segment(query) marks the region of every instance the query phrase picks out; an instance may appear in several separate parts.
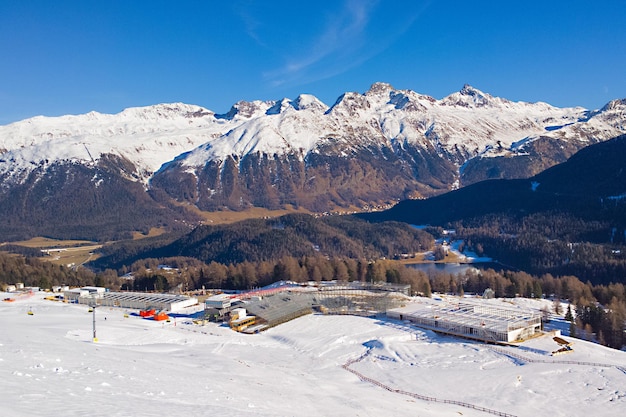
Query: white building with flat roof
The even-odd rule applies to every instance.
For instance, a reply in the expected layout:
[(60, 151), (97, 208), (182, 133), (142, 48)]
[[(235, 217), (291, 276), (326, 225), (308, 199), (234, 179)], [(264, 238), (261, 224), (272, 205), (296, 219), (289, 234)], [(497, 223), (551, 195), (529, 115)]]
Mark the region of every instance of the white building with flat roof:
[(84, 287), (64, 291), (64, 297), (66, 301), (89, 305), (94, 303), (98, 306), (103, 306), (127, 308), (137, 309), (141, 310), (151, 308), (158, 310), (174, 312), (179, 311), (191, 306), (198, 304), (198, 299), (182, 295), (172, 294), (147, 293), (127, 292), (109, 292), (101, 287)]
[(218, 294), (207, 298), (205, 301), (205, 308), (208, 309), (213, 308), (217, 309), (221, 309), (230, 308), (232, 300), (232, 295), (228, 294)]
[(64, 296), (64, 300), (68, 302), (78, 302), (79, 298), (81, 297), (85, 297), (89, 296), (89, 292), (90, 291), (79, 288), (75, 288), (73, 289), (69, 289), (63, 292)]
[(442, 333), (493, 343), (507, 343), (524, 340), (541, 331), (541, 315), (538, 311), (517, 307), (500, 305), (486, 300), (477, 300), (462, 299), (454, 302), (445, 301), (422, 303), (412, 303), (404, 307), (387, 311), (387, 316), (391, 318), (408, 321), (420, 327)]

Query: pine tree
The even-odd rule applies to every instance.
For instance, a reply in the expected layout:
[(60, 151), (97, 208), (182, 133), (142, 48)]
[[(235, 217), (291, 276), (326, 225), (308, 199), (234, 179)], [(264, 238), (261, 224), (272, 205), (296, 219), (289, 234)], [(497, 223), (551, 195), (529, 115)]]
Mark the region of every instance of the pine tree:
[(564, 318), (565, 318), (566, 321), (573, 322), (573, 317), (571, 309), (571, 304), (568, 304), (567, 310)]
[(542, 323), (549, 323), (550, 321), (550, 312), (548, 307), (544, 305), (541, 309), (542, 321)]

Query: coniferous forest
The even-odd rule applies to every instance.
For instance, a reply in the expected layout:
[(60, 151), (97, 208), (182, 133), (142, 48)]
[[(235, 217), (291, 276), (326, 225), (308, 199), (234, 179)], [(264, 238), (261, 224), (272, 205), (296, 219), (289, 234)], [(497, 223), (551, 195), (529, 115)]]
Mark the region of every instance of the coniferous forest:
[[(497, 297), (508, 297), (549, 298), (553, 300), (555, 314), (563, 314), (560, 301), (571, 303), (576, 306), (572, 315), (572, 332), (578, 332), (579, 337), (593, 338), (610, 347), (621, 348), (626, 342), (624, 335), (624, 324), (626, 320), (626, 285), (619, 283), (604, 285), (595, 285), (584, 283), (574, 276), (553, 276), (549, 274), (538, 276), (519, 271), (496, 271), (492, 269), (455, 275), (446, 273), (427, 274), (397, 261), (342, 258), (330, 258), (318, 255), (297, 258), (288, 256), (273, 260), (252, 262), (248, 261), (236, 263), (202, 262), (194, 258), (182, 257), (143, 259), (119, 270), (108, 269), (95, 273), (85, 268), (74, 269), (55, 265), (37, 258), (29, 258), (0, 252), (0, 284), (23, 282), (28, 286), (39, 286), (43, 288), (64, 284), (79, 286), (88, 285), (104, 286), (115, 290), (155, 291), (212, 289), (216, 288), (247, 289), (264, 286), (277, 281), (288, 280), (297, 282), (330, 280), (397, 283), (410, 285), (413, 295), (431, 296), (431, 292), (458, 294), (471, 293), (481, 294), (488, 288), (492, 289)], [(173, 270), (161, 270), (158, 265), (169, 265)], [(121, 275), (132, 272), (134, 279), (126, 279)]]
[[(458, 294), (466, 292), (480, 294), (490, 287), (497, 297), (532, 297), (554, 299), (556, 312), (561, 301), (572, 303), (572, 331), (614, 347), (623, 346), (626, 317), (626, 177), (623, 159), (626, 148), (626, 136), (586, 148), (566, 162), (527, 180), (489, 181), (472, 185), (444, 195), (426, 200), (404, 202), (385, 212), (365, 215), (317, 217), (301, 214), (293, 214), (271, 219), (252, 219), (221, 226), (198, 226), (190, 232), (183, 230), (141, 240), (124, 240), (103, 246), (100, 257), (85, 267), (73, 268), (57, 266), (35, 257), (35, 251), (4, 245), (3, 250), (13, 250), (13, 254), (0, 252), (0, 285), (18, 282), (48, 288), (52, 285), (102, 285), (113, 289), (147, 291), (190, 290), (205, 288), (250, 289), (283, 280), (300, 282), (326, 280), (403, 283), (410, 285), (414, 294), (430, 295), (431, 291)], [(455, 275), (439, 273), (428, 275), (392, 260), (414, 256), (424, 251), (435, 250), (435, 256), (446, 257), (433, 246), (443, 228), (452, 228), (462, 247), (492, 258), (508, 268)], [(431, 224), (430, 228), (419, 230), (408, 224)], [(172, 266), (174, 273), (158, 267), (162, 264)]]

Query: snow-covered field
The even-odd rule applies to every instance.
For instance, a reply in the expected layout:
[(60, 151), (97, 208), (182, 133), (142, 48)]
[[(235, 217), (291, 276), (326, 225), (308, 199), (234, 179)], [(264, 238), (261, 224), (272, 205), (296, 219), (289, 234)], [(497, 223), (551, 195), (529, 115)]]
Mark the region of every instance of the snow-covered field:
[[(92, 316), (87, 307), (48, 301), (39, 294), (29, 299), (0, 303), (0, 416), (149, 416), (153, 415), (286, 416), (488, 416), (485, 412), (453, 404), (429, 402), (414, 398), (410, 393), (462, 402), (517, 416), (624, 416), (626, 411), (626, 353), (574, 339), (574, 353), (553, 357), (549, 353), (559, 347), (550, 337), (537, 338), (515, 347), (495, 347), (423, 331), (400, 322), (347, 316), (308, 315), (254, 336), (239, 334), (215, 324), (196, 326), (181, 318), (166, 324), (134, 317), (124, 318), (125, 309), (97, 309), (97, 343), (92, 342)], [(31, 307), (34, 315), (26, 314)]]

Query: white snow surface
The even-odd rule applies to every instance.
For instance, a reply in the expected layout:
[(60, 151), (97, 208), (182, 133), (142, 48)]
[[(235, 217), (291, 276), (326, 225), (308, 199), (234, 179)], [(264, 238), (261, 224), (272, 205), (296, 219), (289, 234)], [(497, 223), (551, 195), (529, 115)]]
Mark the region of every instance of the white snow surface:
[(139, 108), (131, 108), (114, 115), (102, 114), (94, 112), (76, 116), (46, 117), (40, 116), (0, 127), (0, 150), (6, 150), (0, 157), (0, 172), (8, 170), (20, 170), (26, 173), (36, 165), (45, 165), (58, 161), (95, 162), (104, 154), (112, 154), (121, 156), (133, 162), (144, 177), (153, 173), (166, 161), (219, 135), (231, 125), (231, 121), (215, 118), (212, 112), (197, 106), (175, 103)]
[[(402, 322), (349, 316), (308, 315), (255, 335), (244, 335), (215, 324), (196, 326), (181, 317), (167, 324), (135, 317), (123, 318), (126, 310), (100, 307), (96, 310), (98, 343), (92, 342), (92, 316), (86, 306), (47, 301), (40, 294), (10, 303), (0, 301), (0, 389), (4, 396), (0, 402), (0, 416), (150, 416), (154, 415), (235, 416), (373, 416), (416, 415), (425, 417), (490, 415), (480, 411), (453, 404), (429, 402), (405, 394), (410, 393), (463, 402), (517, 416), (620, 416), (626, 408), (626, 353), (575, 339), (573, 353), (552, 358), (549, 352), (559, 347), (547, 336), (522, 343), (519, 347), (495, 347), (420, 330)], [(537, 301), (519, 300), (526, 307), (540, 307)], [(357, 360), (349, 365), (350, 372), (341, 365)], [(31, 308), (35, 315), (26, 315)]]
[(93, 163), (106, 153), (122, 156), (136, 165), (139, 180), (145, 181), (164, 164), (176, 159), (191, 167), (202, 166), (209, 160), (222, 160), (232, 155), (240, 158), (252, 152), (260, 152), (268, 155), (294, 153), (302, 158), (325, 144), (338, 144), (342, 155), (350, 155), (350, 149), (378, 146), (402, 147), (405, 142), (437, 149), (466, 159), (477, 156), (491, 156), (520, 151), (525, 144), (543, 135), (568, 140), (586, 140), (590, 134), (596, 140), (609, 139), (625, 131), (626, 100), (613, 100), (601, 110), (590, 112), (583, 108), (557, 108), (545, 103), (513, 102), (487, 94), (469, 86), (440, 100), (408, 90), (395, 90), (390, 84), (376, 83), (365, 93), (344, 93), (331, 108), (311, 95), (302, 95), (293, 100), (239, 102), (224, 116), (198, 106), (177, 103), (127, 109), (114, 115), (92, 112), (82, 115), (54, 117), (35, 117), (0, 127), (0, 174), (9, 172), (17, 180), (22, 179), (35, 168), (59, 161)]
[(461, 252), (459, 249), (464, 240), (457, 240), (451, 242), (449, 249), (452, 253), (454, 253), (461, 262), (477, 263), (484, 262), (492, 262), (494, 259), (486, 256), (478, 256), (475, 252), (465, 249)]

